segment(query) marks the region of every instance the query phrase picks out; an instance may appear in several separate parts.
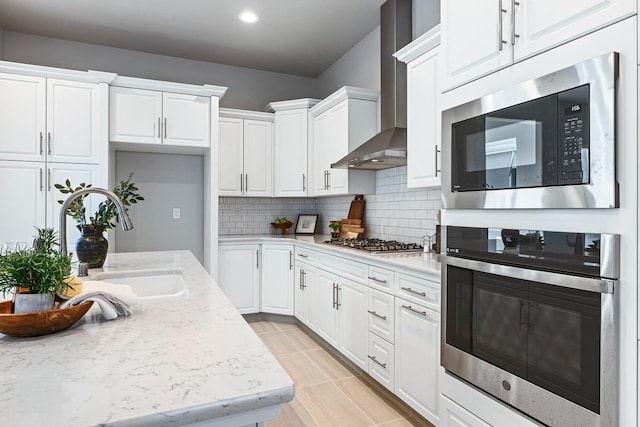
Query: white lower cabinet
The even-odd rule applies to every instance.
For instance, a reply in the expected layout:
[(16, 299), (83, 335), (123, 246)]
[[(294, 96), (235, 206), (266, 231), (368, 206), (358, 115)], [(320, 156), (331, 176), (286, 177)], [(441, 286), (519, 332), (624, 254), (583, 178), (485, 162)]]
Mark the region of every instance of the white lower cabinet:
[(294, 310), (294, 314), (297, 319), (313, 330), (316, 329), (315, 291), (317, 286), (317, 272), (316, 268), (305, 263), (296, 262), (295, 269)]
[(488, 424), (442, 394), (440, 398), (441, 408), (441, 422), (440, 427), (490, 427), (490, 424)]
[(316, 332), (328, 343), (334, 347), (338, 348), (338, 318), (339, 312), (336, 308), (336, 290), (340, 280), (339, 276), (318, 268), (317, 281), (317, 285), (313, 293), (316, 309)]
[(368, 330), (383, 338), (392, 344), (394, 343), (395, 327), (395, 313), (394, 296), (374, 289), (369, 289), (367, 309), (368, 321)]
[(440, 313), (401, 298), (395, 297), (395, 394), (407, 403), (430, 422), (438, 425), (438, 401), (439, 395), (438, 380), (440, 336)]
[(368, 366), (367, 357), (367, 352), (368, 344), (367, 335), (368, 321), (367, 317), (368, 287), (348, 279), (341, 278), (336, 292), (336, 304), (339, 315), (339, 350), (354, 363), (362, 369), (366, 371)]
[(241, 314), (256, 313), (260, 311), (260, 267), (259, 263), (260, 257), (260, 245), (256, 244), (242, 244), (240, 245), (220, 245), (219, 250), (219, 262), (218, 283), (220, 287)]
[(262, 273), (261, 312), (285, 315), (294, 315), (294, 283), (293, 258), (293, 245), (278, 245), (262, 244)]
[(369, 332), (368, 337), (368, 362), (367, 373), (392, 392), (395, 392), (394, 383), (394, 372), (395, 368), (394, 345), (379, 337), (376, 334)]

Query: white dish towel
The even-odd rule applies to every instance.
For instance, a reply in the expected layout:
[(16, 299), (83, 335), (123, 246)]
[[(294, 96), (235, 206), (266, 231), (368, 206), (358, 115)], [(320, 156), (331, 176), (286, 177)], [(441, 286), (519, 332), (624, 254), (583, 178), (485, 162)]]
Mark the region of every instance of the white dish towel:
[(59, 308), (63, 308), (77, 305), (85, 301), (93, 301), (98, 304), (102, 312), (103, 317), (107, 320), (112, 320), (120, 316), (129, 316), (133, 311), (133, 306), (139, 304), (140, 300), (129, 285), (122, 285), (114, 284), (103, 281), (86, 281), (82, 283), (82, 292), (78, 295), (69, 299), (61, 304)]

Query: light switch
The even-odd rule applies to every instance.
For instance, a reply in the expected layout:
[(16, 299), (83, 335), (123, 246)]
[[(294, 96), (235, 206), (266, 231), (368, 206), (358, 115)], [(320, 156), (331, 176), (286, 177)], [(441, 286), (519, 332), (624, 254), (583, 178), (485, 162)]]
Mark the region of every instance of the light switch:
[(180, 219), (181, 217), (181, 209), (179, 208), (173, 208), (173, 219)]

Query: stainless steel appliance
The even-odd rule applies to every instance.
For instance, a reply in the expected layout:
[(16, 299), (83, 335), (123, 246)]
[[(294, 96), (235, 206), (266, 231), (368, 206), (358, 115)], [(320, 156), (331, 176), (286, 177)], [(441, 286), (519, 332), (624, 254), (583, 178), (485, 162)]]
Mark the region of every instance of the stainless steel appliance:
[(619, 206), (615, 164), (615, 123), (616, 83), (618, 75), (618, 53), (609, 53), (447, 110), (442, 113), (443, 164), (450, 166), (442, 178), (443, 208), (615, 208)]
[(423, 246), (413, 243), (406, 243), (395, 241), (391, 241), (376, 239), (356, 238), (358, 239), (336, 239), (328, 241), (325, 241), (325, 243), (352, 249), (356, 249), (375, 255), (394, 254), (403, 253), (407, 254), (414, 253), (422, 253), (424, 250)]
[(616, 426), (617, 330), (615, 293), (619, 274), (619, 236), (610, 234), (574, 233), (522, 230), (509, 230), (447, 226), (446, 231), (446, 255), (441, 255), (443, 287), (441, 365), (449, 372), (545, 424), (555, 426)]

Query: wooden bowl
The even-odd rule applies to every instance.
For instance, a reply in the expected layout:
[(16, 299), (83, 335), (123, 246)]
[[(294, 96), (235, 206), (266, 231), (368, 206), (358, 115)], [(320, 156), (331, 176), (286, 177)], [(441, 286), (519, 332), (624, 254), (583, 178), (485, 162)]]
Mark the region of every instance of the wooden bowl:
[(278, 235), (277, 234), (278, 229), (282, 229), (284, 235), (288, 235), (288, 229), (294, 224), (290, 221), (286, 223), (271, 223), (271, 224), (274, 229), (274, 235)]
[(40, 336), (57, 332), (67, 329), (82, 317), (89, 309), (92, 305), (94, 301), (87, 301), (72, 307), (30, 313), (16, 314), (12, 313), (13, 309), (13, 303), (10, 299), (9, 301), (0, 302), (0, 333), (13, 336), (26, 337)]

